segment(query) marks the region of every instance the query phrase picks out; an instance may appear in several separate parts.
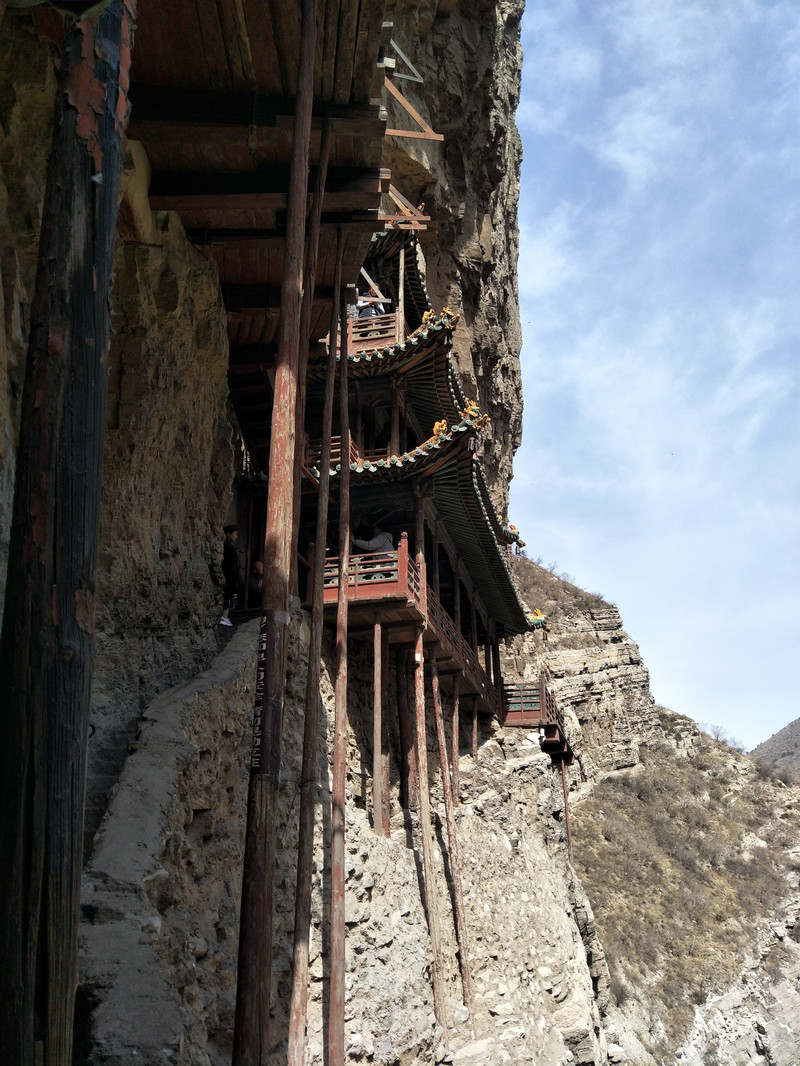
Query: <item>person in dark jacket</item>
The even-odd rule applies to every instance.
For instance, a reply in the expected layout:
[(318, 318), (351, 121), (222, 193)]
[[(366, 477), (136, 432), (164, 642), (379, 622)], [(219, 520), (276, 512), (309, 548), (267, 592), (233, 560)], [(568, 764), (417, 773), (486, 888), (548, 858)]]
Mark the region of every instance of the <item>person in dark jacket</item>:
[(225, 538), (223, 550), (222, 572), (225, 580), (223, 609), (219, 624), (230, 627), (232, 623), (228, 616), (230, 610), (236, 608), (238, 596), (238, 592), (241, 582), (237, 544), (239, 535), (237, 526), (232, 524), (224, 526)]

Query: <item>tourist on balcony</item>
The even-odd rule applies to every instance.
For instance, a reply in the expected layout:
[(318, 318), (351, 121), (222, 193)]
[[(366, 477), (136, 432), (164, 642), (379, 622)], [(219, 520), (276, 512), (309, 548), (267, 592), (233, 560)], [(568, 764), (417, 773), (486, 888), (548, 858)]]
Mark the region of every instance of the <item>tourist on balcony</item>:
[(351, 541), (354, 546), (362, 551), (371, 553), (384, 552), (394, 552), (394, 546), (391, 534), (382, 530), (378, 525), (374, 525), (371, 539), (361, 539), (351, 536)]

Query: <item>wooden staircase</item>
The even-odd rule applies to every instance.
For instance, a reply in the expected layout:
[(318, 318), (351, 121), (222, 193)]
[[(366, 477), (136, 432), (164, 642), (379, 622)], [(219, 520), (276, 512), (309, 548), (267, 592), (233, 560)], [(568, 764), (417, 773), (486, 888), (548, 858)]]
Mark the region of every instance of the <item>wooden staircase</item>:
[(552, 693), (547, 689), (543, 673), (537, 682), (505, 686), (504, 713), (501, 719), (503, 726), (538, 729), (542, 750), (550, 754), (554, 762), (563, 762), (570, 766), (573, 760), (573, 753), (567, 738), (563, 714), (559, 708)]

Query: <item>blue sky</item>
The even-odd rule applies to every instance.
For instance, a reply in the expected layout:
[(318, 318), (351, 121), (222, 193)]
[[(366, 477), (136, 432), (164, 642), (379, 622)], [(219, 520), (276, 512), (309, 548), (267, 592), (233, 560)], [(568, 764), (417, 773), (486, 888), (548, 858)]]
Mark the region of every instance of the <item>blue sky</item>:
[(529, 554), (618, 605), (627, 631), (641, 648), (656, 701), (703, 723), (718, 724), (750, 748), (800, 716), (800, 60), (800, 2), (789, 0), (528, 0), (523, 23), (523, 94), (518, 119), (524, 150), (520, 213), (520, 287), (523, 346), (524, 434), (511, 488), (511, 517), (527, 541)]

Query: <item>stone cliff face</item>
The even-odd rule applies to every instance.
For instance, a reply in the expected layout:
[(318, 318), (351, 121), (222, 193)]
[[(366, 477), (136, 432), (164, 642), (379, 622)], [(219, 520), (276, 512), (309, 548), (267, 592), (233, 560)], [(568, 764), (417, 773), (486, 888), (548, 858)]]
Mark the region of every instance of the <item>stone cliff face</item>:
[[(519, 97), (522, 55), (519, 37), (523, 1), (420, 0), (416, 4), (398, 0), (388, 15), (394, 22), (393, 36), (423, 78), (423, 85), (402, 81), (403, 92), (437, 132), (445, 135), (443, 144), (389, 139), (386, 161), (410, 200), (424, 204), (433, 217), (431, 227), (420, 235), (426, 260), (428, 292), (437, 310), (447, 306), (462, 315), (454, 339), (454, 355), (467, 391), (491, 417), (492, 424), (483, 441), (483, 460), (499, 506), (506, 508), (513, 456), (521, 440), (522, 403), (519, 352), (521, 344), (517, 279), (518, 236), (517, 213), (521, 144), (514, 117)], [(409, 128), (408, 118), (395, 106), (390, 113), (399, 126)]]

